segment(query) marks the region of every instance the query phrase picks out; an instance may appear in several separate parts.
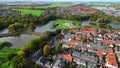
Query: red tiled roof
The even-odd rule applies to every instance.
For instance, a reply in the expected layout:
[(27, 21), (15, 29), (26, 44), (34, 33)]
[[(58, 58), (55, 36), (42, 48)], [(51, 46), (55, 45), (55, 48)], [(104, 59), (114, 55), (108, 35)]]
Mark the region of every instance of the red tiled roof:
[(70, 45), (70, 47), (74, 47), (78, 45), (79, 45), (80, 41), (76, 40), (71, 40)]
[(83, 28), (82, 31), (82, 33), (94, 32), (97, 30), (94, 28)]
[(79, 44), (80, 42), (81, 41), (75, 40), (71, 40), (71, 44)]
[(72, 32), (77, 33), (75, 32), (79, 32), (79, 29), (72, 29)]
[(103, 41), (103, 43), (113, 44), (114, 43), (114, 39), (110, 40), (106, 38), (104, 38)]
[(63, 59), (65, 59), (71, 61), (72, 61), (73, 57), (69, 55), (63, 55)]
[(87, 38), (91, 38), (93, 37), (89, 35), (88, 37), (87, 35)]
[(103, 57), (102, 53), (97, 52), (97, 54), (96, 55), (101, 58)]
[(98, 50), (96, 53), (97, 56), (101, 58), (103, 57), (103, 53), (106, 53), (108, 51), (99, 49)]
[(115, 42), (116, 45), (120, 45), (120, 42)]
[(77, 39), (81, 39), (81, 37), (82, 36), (78, 35), (74, 37)]
[(113, 52), (109, 52), (107, 56), (107, 60), (108, 64), (113, 66), (118, 67), (118, 66), (115, 56)]

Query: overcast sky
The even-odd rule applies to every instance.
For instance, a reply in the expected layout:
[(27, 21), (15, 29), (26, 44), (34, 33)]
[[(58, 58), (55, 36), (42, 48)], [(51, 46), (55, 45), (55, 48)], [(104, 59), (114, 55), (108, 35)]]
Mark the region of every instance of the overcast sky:
[(1, 1), (79, 1), (92, 2), (120, 2), (120, 0), (0, 0)]

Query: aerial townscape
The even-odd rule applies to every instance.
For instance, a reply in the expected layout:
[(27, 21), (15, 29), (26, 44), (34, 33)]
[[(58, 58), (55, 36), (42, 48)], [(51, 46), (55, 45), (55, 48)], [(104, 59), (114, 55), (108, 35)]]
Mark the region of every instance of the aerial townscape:
[(52, 0), (54, 1), (47, 0), (43, 1), (39, 0), (3, 0), (1, 1), (0, 2), (0, 68), (120, 68), (120, 1), (118, 0), (114, 0), (105, 1), (107, 0), (101, 1), (103, 0), (87, 0), (83, 1), (77, 0), (73, 1), (69, 0), (63, 1), (65, 0)]

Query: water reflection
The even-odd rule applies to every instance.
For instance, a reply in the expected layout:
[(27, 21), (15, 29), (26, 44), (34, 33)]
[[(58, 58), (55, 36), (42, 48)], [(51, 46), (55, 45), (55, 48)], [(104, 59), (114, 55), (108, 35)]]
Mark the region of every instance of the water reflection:
[(9, 30), (7, 29), (3, 29), (5, 30), (0, 31), (0, 34), (5, 34), (9, 32)]
[(120, 28), (120, 24), (110, 23), (110, 24), (112, 27), (113, 28)]
[(55, 29), (50, 28), (52, 23), (54, 23), (54, 21), (50, 21), (50, 22), (43, 26), (41, 26), (35, 27), (37, 28), (33, 31), (37, 32), (41, 32), (42, 33), (46, 31), (55, 31)]
[(14, 36), (12, 36), (0, 38), (0, 41), (6, 41), (11, 43), (13, 48), (20, 48), (24, 46), (30, 39), (38, 37), (39, 36), (28, 34), (20, 34), (22, 35), (18, 34)]

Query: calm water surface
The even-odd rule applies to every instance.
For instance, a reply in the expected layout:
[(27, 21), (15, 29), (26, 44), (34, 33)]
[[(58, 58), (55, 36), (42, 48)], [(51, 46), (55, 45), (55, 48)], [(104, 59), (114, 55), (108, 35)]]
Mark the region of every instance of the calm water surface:
[(24, 46), (27, 42), (33, 38), (37, 38), (39, 36), (27, 34), (22, 34), (18, 37), (12, 36), (0, 38), (0, 41), (4, 41), (9, 42), (11, 43), (13, 48), (20, 48)]
[(37, 28), (33, 31), (37, 32), (41, 32), (42, 33), (46, 31), (55, 31), (55, 29), (50, 28), (51, 24), (55, 22), (54, 21), (50, 21), (50, 22), (43, 26), (41, 26), (35, 27)]
[[(5, 37), (0, 38), (0, 41), (4, 41), (12, 43), (12, 47), (15, 48), (20, 48), (24, 46), (27, 42), (33, 38), (37, 38), (39, 36), (28, 34), (22, 34), (18, 37), (13, 36)], [(56, 29), (52, 29), (50, 28), (51, 24), (55, 21), (50, 21), (50, 22), (43, 26), (41, 26), (35, 27), (37, 28), (33, 31), (42, 33), (44, 32), (47, 31), (53, 31)], [(5, 34), (9, 32), (8, 29), (3, 29), (5, 30), (0, 31), (0, 34)]]

